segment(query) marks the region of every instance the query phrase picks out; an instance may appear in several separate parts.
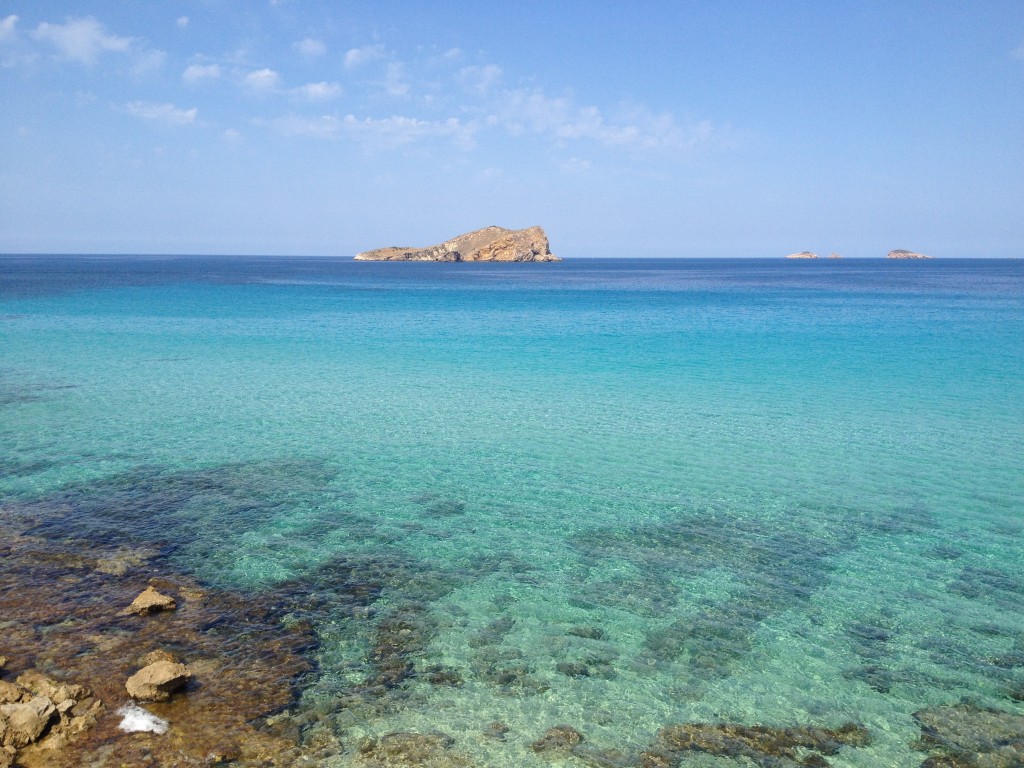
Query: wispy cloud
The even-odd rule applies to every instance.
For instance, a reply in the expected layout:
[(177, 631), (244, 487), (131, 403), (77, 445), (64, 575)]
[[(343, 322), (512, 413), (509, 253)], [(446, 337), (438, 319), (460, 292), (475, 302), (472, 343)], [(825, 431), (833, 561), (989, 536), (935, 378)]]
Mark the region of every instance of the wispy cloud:
[(296, 51), (303, 55), (311, 58), (323, 55), (326, 51), (326, 46), (322, 41), (308, 37), (300, 41), (296, 42), (294, 46)]
[(1024, 61), (1024, 43), (1023, 43), (1015, 49), (1010, 53), (1011, 58), (1016, 59), (1014, 60)]
[(455, 118), (439, 121), (433, 121), (403, 116), (393, 116), (381, 119), (356, 117), (349, 114), (343, 117), (327, 115), (312, 119), (293, 115), (271, 121), (271, 126), (278, 132), (286, 135), (305, 136), (326, 139), (350, 139), (372, 149), (389, 149), (430, 138), (447, 138), (461, 148), (472, 147), (476, 125), (464, 123)]
[(137, 58), (131, 69), (132, 75), (137, 79), (142, 79), (158, 72), (162, 69), (166, 61), (167, 56), (164, 51), (156, 49), (151, 49), (141, 53)]
[(456, 75), (456, 80), (464, 87), (482, 96), (486, 95), (500, 82), (503, 73), (501, 68), (493, 64), (479, 66), (468, 66), (460, 69)]
[(11, 14), (0, 21), (0, 41), (13, 37), (15, 33), (15, 29), (19, 16)]
[(385, 56), (385, 48), (383, 44), (374, 44), (351, 49), (345, 54), (344, 65), (347, 69), (352, 69), (360, 66), (368, 62), (384, 58)]
[(293, 93), (299, 97), (309, 101), (326, 101), (340, 96), (342, 92), (342, 88), (338, 83), (332, 82), (319, 82), (315, 83), (308, 83), (294, 90)]
[(203, 65), (199, 64), (192, 64), (185, 69), (182, 75), (183, 80), (188, 83), (195, 83), (203, 80), (216, 79), (220, 78), (223, 73), (220, 65), (216, 64)]
[(123, 52), (129, 50), (133, 39), (109, 34), (105, 31), (103, 25), (92, 17), (80, 19), (70, 19), (64, 24), (40, 23), (32, 34), (34, 38), (48, 42), (55, 46), (61, 55), (67, 59), (87, 64), (93, 64), (100, 52), (108, 51)]
[(176, 21), (177, 26), (180, 28), (186, 28), (189, 24), (189, 16), (180, 16)]
[(245, 75), (243, 82), (246, 87), (256, 91), (262, 91), (264, 92), (276, 90), (280, 82), (280, 75), (275, 71), (269, 68), (264, 68), (258, 70), (252, 71)]
[(140, 101), (133, 101), (126, 104), (124, 109), (128, 114), (142, 119), (176, 125), (184, 125), (194, 123), (198, 112), (197, 108), (181, 109), (170, 103), (159, 104)]
[(410, 85), (406, 73), (405, 65), (399, 62), (393, 62), (388, 64), (383, 82), (384, 89), (387, 94), (393, 96), (403, 96), (407, 95), (410, 89)]

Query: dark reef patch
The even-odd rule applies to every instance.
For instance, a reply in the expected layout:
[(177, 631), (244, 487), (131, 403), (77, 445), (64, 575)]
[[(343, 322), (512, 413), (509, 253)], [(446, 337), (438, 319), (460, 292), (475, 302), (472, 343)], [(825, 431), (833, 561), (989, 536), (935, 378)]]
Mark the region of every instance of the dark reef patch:
[(948, 591), (973, 600), (984, 600), (1011, 612), (1017, 612), (1024, 601), (1024, 577), (993, 568), (986, 568), (969, 566), (963, 569), (958, 577), (948, 585)]
[(768, 617), (803, 603), (827, 582), (836, 545), (821, 537), (795, 531), (778, 531), (762, 521), (742, 519), (721, 513), (702, 517), (688, 516), (664, 524), (625, 529), (599, 529), (584, 533), (573, 542), (590, 561), (623, 559), (632, 564), (634, 571), (619, 582), (592, 582), (584, 585), (581, 595), (594, 603), (631, 611), (646, 618), (672, 617), (683, 582), (710, 572), (725, 571), (730, 583), (729, 597), (719, 603), (703, 605), (696, 614), (678, 616), (666, 625), (650, 626), (645, 642), (646, 651), (654, 661), (675, 661), (685, 658), (691, 669), (707, 680), (726, 676), (750, 651), (757, 626)]
[(642, 759), (641, 765), (657, 765), (678, 766), (687, 752), (696, 752), (739, 759), (743, 758), (765, 768), (779, 768), (802, 765), (820, 766), (829, 764), (822, 756), (836, 755), (843, 747), (862, 747), (870, 744), (870, 738), (865, 728), (852, 722), (835, 729), (808, 727), (773, 728), (764, 726), (747, 726), (728, 724), (689, 723), (668, 726), (659, 731), (654, 748), (644, 753), (646, 760)]
[(964, 703), (955, 705), (923, 709), (913, 714), (921, 729), (921, 735), (914, 748), (928, 753), (928, 757), (922, 764), (922, 768), (1020, 768), (1024, 763), (1024, 715), (983, 708)]

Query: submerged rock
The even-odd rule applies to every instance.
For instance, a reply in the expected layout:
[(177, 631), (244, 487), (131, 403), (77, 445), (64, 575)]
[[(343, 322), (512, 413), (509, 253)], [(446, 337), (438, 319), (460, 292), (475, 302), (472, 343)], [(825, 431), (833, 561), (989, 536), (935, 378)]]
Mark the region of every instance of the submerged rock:
[(530, 745), (531, 749), (536, 753), (557, 752), (567, 752), (584, 741), (583, 734), (571, 726), (565, 725), (558, 725), (551, 728), (539, 739)]
[(550, 252), (548, 240), (542, 228), (538, 226), (520, 230), (510, 230), (495, 226), (491, 226), (464, 234), (440, 244), (425, 248), (405, 247), (389, 247), (359, 253), (354, 260), (375, 261), (432, 261), (455, 262), (483, 261), (518, 262), (551, 262), (560, 260)]
[(146, 666), (128, 679), (125, 686), (130, 696), (143, 701), (165, 701), (170, 698), (171, 694), (183, 687), (192, 675), (184, 664), (161, 660)]
[(1018, 768), (1024, 764), (1024, 715), (977, 707), (967, 704), (930, 708), (915, 712), (913, 716), (921, 728), (921, 737), (914, 747), (930, 754), (922, 765), (937, 768), (941, 766), (954, 766), (962, 768)]
[(808, 765), (801, 751), (817, 752), (821, 755), (835, 755), (844, 746), (859, 747), (866, 746), (871, 740), (865, 728), (851, 722), (836, 729), (809, 727), (773, 728), (765, 726), (747, 726), (732, 724), (689, 723), (667, 726), (658, 732), (656, 748), (645, 753), (641, 763), (647, 768), (659, 765), (678, 765), (680, 753), (692, 751), (721, 756), (749, 759), (759, 766)]
[(122, 613), (144, 616), (167, 610), (175, 610), (176, 602), (172, 597), (162, 594), (150, 586), (136, 597), (134, 601)]
[(487, 725), (483, 731), (484, 736), (501, 741), (505, 740), (506, 734), (510, 731), (510, 727), (505, 723), (501, 721), (492, 721)]
[(470, 768), (472, 764), (468, 757), (451, 749), (455, 741), (446, 734), (438, 732), (430, 733), (399, 732), (385, 735), (377, 739), (367, 739), (360, 745), (358, 759), (360, 765), (369, 766), (373, 768), (399, 768), (403, 766), (423, 766), (429, 768)]

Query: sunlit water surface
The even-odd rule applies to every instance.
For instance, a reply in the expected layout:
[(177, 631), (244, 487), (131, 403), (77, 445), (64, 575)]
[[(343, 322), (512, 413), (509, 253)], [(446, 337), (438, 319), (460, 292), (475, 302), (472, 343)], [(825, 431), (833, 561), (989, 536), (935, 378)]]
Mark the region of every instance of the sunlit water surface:
[[(480, 765), (545, 765), (528, 745), (554, 724), (571, 724), (593, 744), (636, 752), (669, 723), (726, 722), (780, 726), (864, 724), (873, 743), (829, 758), (834, 766), (918, 766), (916, 710), (960, 702), (1021, 714), (1024, 653), (1024, 263), (1015, 261), (829, 262), (582, 260), (550, 265), (368, 264), (326, 259), (0, 257), (0, 499), (63, 509), (39, 521), (40, 535), (160, 545), (175, 564), (211, 586), (322, 595), (295, 608), (317, 626), (319, 673), (307, 682), (300, 705), (324, 712), (345, 743), (394, 731), (444, 731)], [(358, 700), (368, 682), (388, 690), (383, 699)], [(508, 725), (504, 740), (487, 729), (494, 720)], [(693, 765), (735, 765), (731, 759), (708, 758)]]

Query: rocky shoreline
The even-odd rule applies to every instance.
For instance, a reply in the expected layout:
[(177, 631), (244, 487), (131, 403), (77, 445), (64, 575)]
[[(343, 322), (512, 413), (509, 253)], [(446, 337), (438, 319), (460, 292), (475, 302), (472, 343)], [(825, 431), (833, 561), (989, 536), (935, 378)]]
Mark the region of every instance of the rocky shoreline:
[[(301, 678), (314, 672), (306, 653), (316, 640), (309, 626), (285, 626), (276, 607), (240, 595), (208, 590), (184, 575), (154, 564), (154, 553), (143, 550), (78, 551), (13, 531), (0, 544), (0, 653), (4, 658), (0, 688), (0, 767), (60, 768), (84, 765), (181, 766), (235, 762), (246, 765), (291, 766), (302, 752), (296, 732), (285, 724)], [(143, 607), (154, 592), (162, 596), (162, 611)], [(132, 602), (147, 583), (142, 603)], [(165, 726), (139, 728), (140, 722)]]

